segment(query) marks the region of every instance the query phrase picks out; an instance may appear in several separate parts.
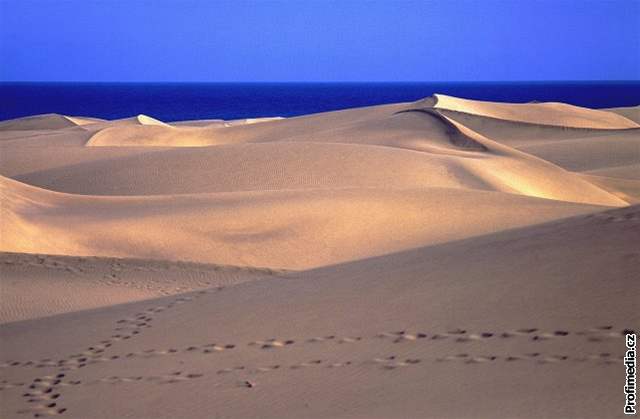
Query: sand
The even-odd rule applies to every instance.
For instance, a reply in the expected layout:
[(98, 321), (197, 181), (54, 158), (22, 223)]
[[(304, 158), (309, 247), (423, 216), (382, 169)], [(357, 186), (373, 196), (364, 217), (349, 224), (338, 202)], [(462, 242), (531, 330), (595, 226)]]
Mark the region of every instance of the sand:
[(622, 416), (624, 333), (640, 325), (636, 296), (640, 291), (640, 127), (636, 108), (592, 110), (559, 103), (511, 104), (483, 102), (438, 95), (420, 101), (285, 118), (187, 121), (169, 124), (145, 115), (114, 121), (57, 115), (34, 116), (0, 123), (0, 417), (139, 418), (468, 418), (597, 418)]

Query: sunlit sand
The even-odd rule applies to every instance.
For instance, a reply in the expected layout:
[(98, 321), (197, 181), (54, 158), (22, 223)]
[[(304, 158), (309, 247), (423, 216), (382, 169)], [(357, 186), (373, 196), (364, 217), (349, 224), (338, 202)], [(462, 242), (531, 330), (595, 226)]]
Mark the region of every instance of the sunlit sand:
[(624, 333), (640, 323), (636, 300), (640, 292), (640, 107), (597, 110), (556, 103), (511, 104), (484, 102), (437, 95), (420, 101), (338, 111), (291, 118), (165, 122), (144, 115), (111, 121), (83, 116), (42, 115), (0, 122), (0, 417), (181, 418), (609, 417), (622, 409)]

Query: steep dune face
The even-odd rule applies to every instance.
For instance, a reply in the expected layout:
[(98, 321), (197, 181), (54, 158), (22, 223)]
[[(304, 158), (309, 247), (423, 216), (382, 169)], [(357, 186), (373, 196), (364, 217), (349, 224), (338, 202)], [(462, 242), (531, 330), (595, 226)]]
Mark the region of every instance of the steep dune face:
[(614, 197), (609, 193), (593, 185), (583, 181), (576, 176), (548, 162), (490, 139), (478, 133), (449, 117), (441, 114), (436, 108), (428, 110), (431, 115), (436, 115), (448, 126), (452, 143), (462, 147), (474, 149), (486, 152), (481, 159), (465, 159), (464, 163), (465, 167), (494, 190), (544, 198), (604, 205), (624, 205), (624, 201)]

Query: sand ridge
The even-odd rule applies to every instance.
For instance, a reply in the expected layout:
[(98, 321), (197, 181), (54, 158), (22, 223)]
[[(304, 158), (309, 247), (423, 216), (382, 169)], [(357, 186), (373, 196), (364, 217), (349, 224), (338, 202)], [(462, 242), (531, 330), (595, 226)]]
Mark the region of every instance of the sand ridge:
[(528, 103), (522, 104), (487, 102), (474, 100), (469, 100), (436, 94), (433, 101), (428, 100), (424, 102), (427, 106), (447, 111), (451, 111), (510, 121), (541, 125), (558, 126), (568, 128), (595, 129), (636, 129), (640, 127), (637, 123), (617, 113), (579, 107), (562, 103)]

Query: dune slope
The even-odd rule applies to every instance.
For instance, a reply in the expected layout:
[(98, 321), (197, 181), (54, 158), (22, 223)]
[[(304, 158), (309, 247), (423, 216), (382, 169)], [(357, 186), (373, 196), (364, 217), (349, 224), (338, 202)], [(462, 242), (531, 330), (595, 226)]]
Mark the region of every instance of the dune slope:
[[(601, 418), (619, 410), (620, 355), (624, 349), (622, 333), (640, 322), (633, 301), (639, 290), (635, 279), (640, 249), (629, 247), (640, 231), (640, 208), (633, 207), (401, 253), (298, 274), (289, 278), (271, 279), (113, 307), (7, 324), (0, 328), (3, 383), (3, 412), (63, 414), (67, 417), (208, 417), (212, 416), (280, 418), (499, 417)], [(34, 382), (34, 391), (24, 388)]]
[(292, 190), (161, 196), (107, 197), (72, 195), (47, 191), (4, 179), (0, 185), (3, 189), (3, 198), (0, 248), (4, 251), (17, 252), (187, 260), (213, 263), (299, 269), (356, 259), (477, 235), (597, 210), (594, 206), (490, 192), (435, 188), (411, 189), (371, 189)]
[[(432, 106), (437, 109), (464, 113), (503, 120), (541, 125), (559, 126), (569, 128), (596, 129), (617, 129), (640, 128), (640, 125), (618, 113), (610, 112), (579, 107), (561, 103), (532, 103), (520, 104), (487, 102), (462, 99), (444, 95), (435, 95), (435, 102)], [(426, 104), (431, 103), (427, 100)]]
[(41, 115), (0, 123), (0, 417), (137, 418), (485, 418), (603, 418), (622, 414), (624, 334), (640, 324), (636, 307), (640, 255), (640, 130), (634, 109), (593, 110), (557, 103), (513, 104), (484, 102), (438, 95), (424, 100), (286, 118), (187, 121), (168, 124), (144, 115), (112, 121), (59, 115)]

